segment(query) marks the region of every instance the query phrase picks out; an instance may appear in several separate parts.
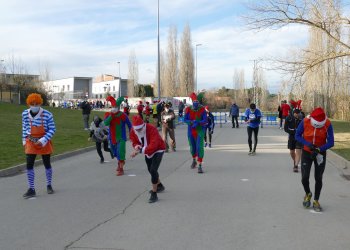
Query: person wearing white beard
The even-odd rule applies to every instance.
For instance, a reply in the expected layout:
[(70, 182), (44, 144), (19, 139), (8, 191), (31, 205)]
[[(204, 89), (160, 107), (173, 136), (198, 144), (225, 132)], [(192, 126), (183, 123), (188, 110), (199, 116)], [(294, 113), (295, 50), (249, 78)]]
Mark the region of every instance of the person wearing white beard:
[(133, 127), (130, 133), (130, 138), (134, 151), (132, 152), (131, 157), (134, 157), (139, 154), (145, 154), (145, 161), (149, 172), (151, 176), (152, 188), (150, 192), (151, 195), (149, 199), (149, 203), (157, 202), (158, 198), (157, 194), (165, 189), (163, 185), (160, 181), (159, 176), (158, 169), (162, 160), (163, 155), (166, 148), (165, 142), (163, 140), (160, 136), (156, 127), (149, 123), (145, 123), (140, 116), (134, 116), (132, 119), (132, 123)]

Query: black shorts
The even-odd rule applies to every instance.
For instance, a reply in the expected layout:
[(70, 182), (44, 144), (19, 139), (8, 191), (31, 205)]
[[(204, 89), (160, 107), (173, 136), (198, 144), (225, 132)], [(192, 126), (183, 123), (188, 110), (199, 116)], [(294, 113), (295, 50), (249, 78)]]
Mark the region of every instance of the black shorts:
[(158, 117), (157, 114), (153, 114), (153, 118), (157, 118)]
[(302, 149), (302, 144), (295, 139), (294, 136), (293, 137), (289, 137), (288, 142), (288, 149), (293, 150), (298, 149)]

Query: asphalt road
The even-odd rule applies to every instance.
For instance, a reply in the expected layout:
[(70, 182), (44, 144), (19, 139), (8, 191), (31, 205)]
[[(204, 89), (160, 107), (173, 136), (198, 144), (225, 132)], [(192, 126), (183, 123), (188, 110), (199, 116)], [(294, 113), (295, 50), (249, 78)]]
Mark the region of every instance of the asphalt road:
[[(55, 162), (53, 187), (57, 192), (53, 195), (46, 194), (44, 166), (36, 168), (36, 182), (37, 198), (24, 201), (22, 195), (27, 189), (25, 174), (0, 179), (0, 250), (9, 250), (116, 249), (245, 249), (249, 250), (256, 249), (318, 249), (350, 249), (350, 182), (341, 177), (338, 169), (329, 163), (326, 168), (320, 202), (324, 209), (321, 214), (302, 207), (303, 190), (300, 180), (300, 174), (292, 173), (292, 165), (286, 146), (287, 138), (285, 133), (279, 129), (266, 126), (259, 131), (259, 143), (256, 156), (248, 156), (247, 136), (246, 128), (232, 129), (227, 125), (222, 128), (216, 127), (213, 140), (213, 148), (206, 149), (204, 159), (204, 174), (200, 175), (190, 168), (191, 159), (184, 125), (176, 128), (177, 152), (172, 152), (165, 155), (160, 168), (160, 176), (166, 188), (165, 192), (158, 195), (159, 202), (152, 204), (146, 203), (149, 197), (150, 179), (143, 156), (127, 161), (125, 175), (120, 177), (115, 176), (116, 162), (105, 156), (109, 163), (99, 164), (99, 160), (95, 151), (90, 152)], [(311, 177), (311, 186), (313, 191), (314, 181)]]

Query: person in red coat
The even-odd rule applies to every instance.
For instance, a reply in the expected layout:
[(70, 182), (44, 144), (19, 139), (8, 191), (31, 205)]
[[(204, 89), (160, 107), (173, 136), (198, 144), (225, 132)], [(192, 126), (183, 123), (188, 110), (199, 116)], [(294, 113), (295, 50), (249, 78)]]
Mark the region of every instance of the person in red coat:
[(138, 114), (143, 120), (143, 114), (144, 106), (142, 101), (140, 99), (138, 106), (137, 107)]
[(130, 139), (134, 150), (131, 155), (131, 157), (135, 157), (138, 154), (145, 154), (145, 159), (149, 173), (151, 174), (152, 188), (149, 203), (155, 202), (158, 200), (157, 193), (162, 191), (165, 189), (159, 178), (158, 169), (160, 165), (166, 147), (165, 143), (159, 134), (157, 128), (149, 123), (145, 123), (140, 116), (133, 116), (132, 121), (133, 128), (130, 132)]
[(145, 118), (145, 122), (148, 123), (149, 123), (150, 116), (152, 112), (152, 109), (149, 103), (150, 102), (146, 102), (146, 106), (144, 108), (144, 112), (146, 116)]
[(290, 106), (288, 105), (286, 100), (284, 100), (282, 106), (281, 104), (282, 118), (282, 123), (283, 123), (280, 129), (283, 129), (284, 128), (284, 124), (283, 121), (285, 121), (286, 117), (289, 115), (290, 111)]

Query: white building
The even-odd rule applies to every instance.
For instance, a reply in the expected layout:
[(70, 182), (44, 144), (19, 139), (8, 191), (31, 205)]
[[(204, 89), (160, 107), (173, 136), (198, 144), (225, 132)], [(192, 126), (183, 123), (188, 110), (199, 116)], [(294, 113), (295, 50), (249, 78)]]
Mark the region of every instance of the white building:
[(53, 100), (64, 100), (81, 99), (85, 97), (90, 98), (92, 95), (92, 87), (93, 77), (72, 77), (63, 79), (44, 82), (43, 83), (44, 88), (51, 94)]
[(104, 99), (109, 94), (116, 98), (119, 96), (119, 86), (121, 86), (121, 95), (126, 97), (127, 93), (127, 80), (116, 77), (109, 75), (102, 75), (94, 79), (94, 81), (92, 77), (74, 77), (44, 82), (43, 85), (47, 92), (51, 94), (52, 100), (57, 101), (70, 100), (74, 100), (86, 98), (91, 99)]

